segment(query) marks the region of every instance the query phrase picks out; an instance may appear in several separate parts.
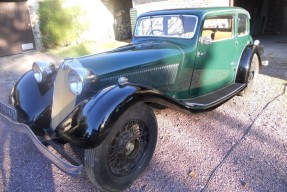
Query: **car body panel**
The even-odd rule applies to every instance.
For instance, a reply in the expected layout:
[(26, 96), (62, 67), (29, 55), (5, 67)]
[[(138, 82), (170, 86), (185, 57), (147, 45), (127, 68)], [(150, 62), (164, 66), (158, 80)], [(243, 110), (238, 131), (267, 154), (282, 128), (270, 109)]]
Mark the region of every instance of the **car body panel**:
[[(182, 75), (178, 74), (184, 66), (183, 62), (184, 58), (182, 49), (178, 46), (169, 42), (159, 41), (156, 42), (146, 41), (144, 42), (130, 45), (105, 53), (87, 56), (78, 58), (83, 67), (87, 68), (95, 72), (99, 79), (99, 84), (97, 89), (100, 90), (106, 87), (117, 83), (118, 79), (123, 76), (129, 79), (129, 82), (136, 83), (145, 84), (158, 89), (170, 95), (177, 91), (177, 87), (172, 86), (179, 83), (176, 82), (181, 80)], [(184, 86), (184, 91), (188, 92), (188, 86)]]
[[(230, 39), (219, 41), (213, 42), (207, 45), (204, 45), (199, 41), (198, 46), (197, 56), (194, 68), (194, 72), (192, 81), (190, 89), (192, 96), (198, 96), (209, 93), (216, 90), (224, 87), (232, 83), (234, 79), (235, 70), (234, 69), (233, 63), (235, 59), (235, 38), (230, 38)], [(225, 49), (226, 47), (230, 47), (229, 49)]]

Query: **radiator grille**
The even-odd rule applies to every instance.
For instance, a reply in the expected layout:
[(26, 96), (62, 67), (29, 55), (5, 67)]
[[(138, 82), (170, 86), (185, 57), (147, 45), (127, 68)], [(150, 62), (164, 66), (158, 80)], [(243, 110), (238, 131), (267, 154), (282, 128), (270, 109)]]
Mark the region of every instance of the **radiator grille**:
[(63, 120), (68, 114), (72, 112), (72, 111), (75, 107), (76, 101), (76, 95), (72, 94), (67, 85), (68, 76), (70, 69), (68, 69), (64, 70), (60, 68), (54, 83), (53, 103), (52, 108), (52, 116), (51, 127), (54, 131), (56, 128)]

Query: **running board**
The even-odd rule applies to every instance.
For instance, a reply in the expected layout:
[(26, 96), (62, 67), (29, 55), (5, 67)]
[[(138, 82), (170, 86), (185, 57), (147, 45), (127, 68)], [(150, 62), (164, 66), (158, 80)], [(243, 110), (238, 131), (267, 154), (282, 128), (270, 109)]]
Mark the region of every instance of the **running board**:
[(237, 94), (241, 91), (246, 87), (246, 84), (235, 83), (233, 84), (216, 91), (206, 95), (193, 98), (184, 100), (182, 100), (186, 106), (192, 109), (198, 110), (202, 110), (210, 108), (215, 106), (229, 99)]

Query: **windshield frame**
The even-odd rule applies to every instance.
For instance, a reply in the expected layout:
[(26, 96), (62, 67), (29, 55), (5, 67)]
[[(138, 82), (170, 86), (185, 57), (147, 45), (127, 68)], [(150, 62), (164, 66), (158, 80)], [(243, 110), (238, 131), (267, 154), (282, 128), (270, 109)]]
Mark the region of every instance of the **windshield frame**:
[[(145, 37), (148, 38), (155, 38), (153, 37), (162, 38), (168, 38), (185, 39), (192, 39), (197, 35), (195, 34), (198, 26), (199, 19), (197, 15), (189, 14), (164, 14), (162, 15), (154, 15), (139, 17), (136, 22), (134, 30), (134, 35), (132, 36), (139, 38)], [(180, 18), (183, 29), (184, 30), (183, 16), (184, 17), (194, 17), (196, 19), (195, 24), (195, 26), (193, 32), (193, 36), (191, 37), (178, 36), (160, 35), (137, 35), (136, 32), (137, 27), (141, 19), (145, 19), (146, 18), (150, 20), (151, 21), (152, 18), (156, 18), (165, 17), (165, 16), (174, 17), (178, 17)], [(149, 25), (152, 25), (152, 21), (151, 24)]]

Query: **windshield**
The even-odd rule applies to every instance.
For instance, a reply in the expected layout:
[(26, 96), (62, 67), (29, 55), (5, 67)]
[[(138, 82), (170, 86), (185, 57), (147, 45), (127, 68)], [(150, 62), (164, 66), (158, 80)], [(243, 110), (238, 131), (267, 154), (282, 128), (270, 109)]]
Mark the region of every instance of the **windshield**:
[(159, 16), (145, 17), (138, 19), (135, 30), (135, 36), (139, 37), (140, 36), (151, 36), (170, 37), (189, 38), (193, 38), (196, 29), (197, 23), (197, 17), (192, 15), (181, 15), (183, 16), (177, 15), (163, 15)]

